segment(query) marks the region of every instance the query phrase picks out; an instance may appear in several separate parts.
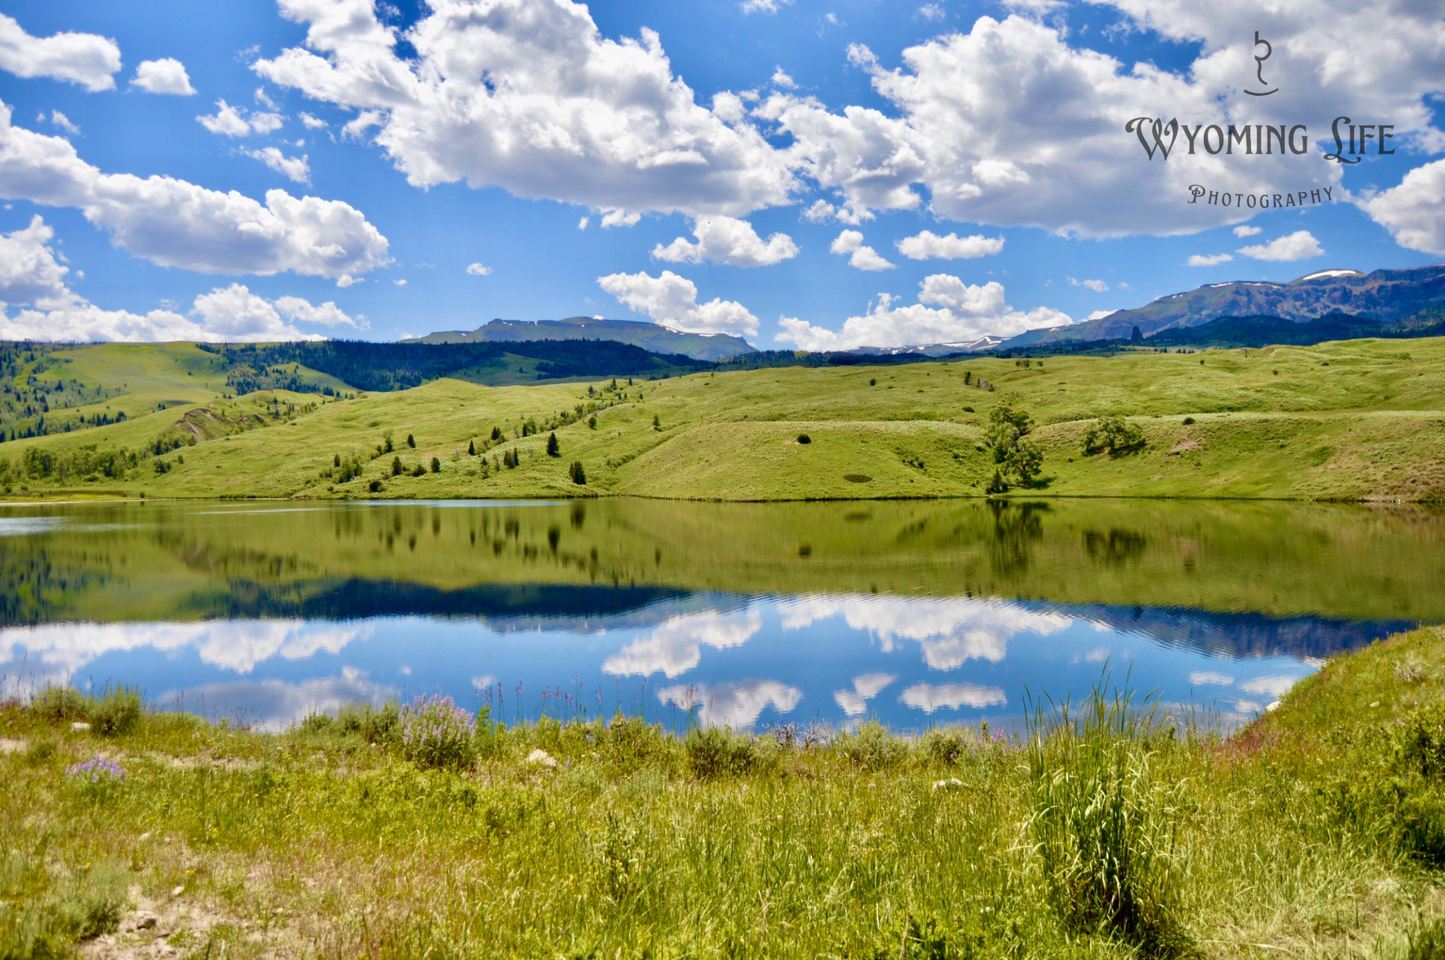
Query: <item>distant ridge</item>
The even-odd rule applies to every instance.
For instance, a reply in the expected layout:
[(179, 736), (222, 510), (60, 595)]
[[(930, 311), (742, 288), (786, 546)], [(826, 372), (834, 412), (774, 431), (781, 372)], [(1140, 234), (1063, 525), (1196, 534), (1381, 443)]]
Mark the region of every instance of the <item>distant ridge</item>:
[(1136, 326), (1144, 339), (1168, 331), (1181, 331), (1225, 318), (1275, 318), (1305, 325), (1326, 316), (1368, 319), (1387, 329), (1433, 308), (1445, 307), (1445, 264), (1417, 268), (1377, 270), (1368, 274), (1350, 269), (1329, 269), (1316, 271), (1286, 283), (1243, 281), (1204, 285), (1192, 291), (1165, 296), (1137, 309), (1120, 310), (1101, 318), (1064, 327), (1030, 331), (1002, 343), (1003, 349), (1079, 341), (1130, 340)]
[(651, 322), (600, 319), (580, 316), (556, 320), (531, 321), (495, 319), (473, 331), (442, 331), (400, 342), (418, 343), (518, 342), (548, 340), (608, 340), (640, 347), (654, 353), (679, 354), (698, 360), (717, 361), (757, 351), (742, 338), (724, 334), (701, 334), (679, 331)]

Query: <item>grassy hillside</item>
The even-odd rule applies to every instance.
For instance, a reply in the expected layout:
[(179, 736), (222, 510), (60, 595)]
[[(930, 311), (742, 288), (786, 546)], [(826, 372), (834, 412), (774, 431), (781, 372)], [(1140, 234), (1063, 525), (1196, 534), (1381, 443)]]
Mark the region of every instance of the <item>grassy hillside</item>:
[[(113, 476), (86, 469), (96, 451), (150, 449), (187, 414), (224, 420), (238, 415), (226, 402), (195, 402), (77, 434), (0, 445), (0, 479), (14, 494), (91, 488), (167, 497), (230, 496), (436, 498), (630, 495), (731, 500), (980, 496), (995, 467), (983, 441), (989, 410), (1006, 399), (1032, 413), (1046, 461), (1039, 483), (1014, 495), (1244, 497), (1368, 500), (1445, 499), (1445, 338), (1405, 342), (1368, 340), (1295, 347), (1166, 354), (1142, 351), (1110, 357), (1060, 357), (1028, 362), (989, 358), (883, 367), (793, 368), (707, 373), (656, 381), (575, 383), (491, 388), (453, 380), (344, 400), (265, 393), (234, 401), (271, 410), (265, 425), (139, 459)], [(1110, 412), (1134, 418), (1147, 444), (1127, 456), (1083, 455), (1083, 435), (1096, 418)], [(136, 348), (137, 367), (153, 378), (149, 396), (175, 391), (182, 347)], [(25, 466), (30, 451), (73, 463), (78, 469), (45, 471)], [(339, 483), (336, 462), (356, 459), (359, 477)], [(585, 468), (586, 486), (573, 484), (568, 469), (575, 460)], [(547, 435), (555, 430), (561, 448), (557, 457), (546, 455)], [(390, 430), (395, 450), (377, 454)], [(517, 468), (503, 466), (503, 455), (516, 452)], [(405, 474), (393, 477), (394, 458)]]
[(355, 707), (268, 735), (175, 714), (144, 714), (137, 697), (52, 690), (29, 705), (0, 704), (0, 884), (0, 955), (58, 957), (93, 937), (98, 955), (393, 957), (993, 958), (1436, 958), (1445, 944), (1443, 723), (1445, 634), (1429, 628), (1336, 660), (1286, 694), (1277, 710), (1228, 740), (1180, 726), (1109, 695), (1077, 705), (1080, 725), (1041, 711), (1027, 736), (945, 726), (908, 740), (866, 723), (855, 732), (782, 726), (757, 734), (693, 730), (683, 739), (621, 716), (605, 724), (570, 699), (552, 716), (512, 728), (453, 714), (424, 740), (405, 738), (409, 709)]

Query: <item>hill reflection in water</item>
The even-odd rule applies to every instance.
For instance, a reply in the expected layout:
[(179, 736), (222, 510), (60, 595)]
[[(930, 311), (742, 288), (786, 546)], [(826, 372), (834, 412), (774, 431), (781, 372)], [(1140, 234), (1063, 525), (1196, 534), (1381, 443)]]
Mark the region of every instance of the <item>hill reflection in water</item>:
[(838, 726), (872, 715), (905, 730), (945, 721), (1017, 723), (1025, 688), (1060, 697), (1096, 682), (1106, 660), (1115, 676), (1233, 724), (1264, 708), (1325, 658), (1420, 622), (1445, 620), (1436, 572), (1445, 568), (1445, 525), (1434, 512), (1274, 504), (1069, 503), (1008, 505), (982, 502), (736, 505), (604, 501), (568, 504), (344, 504), (286, 508), (229, 504), (12, 507), (0, 513), (0, 572), (16, 587), (0, 597), (0, 671), (10, 694), (48, 682), (140, 684), (153, 702), (277, 727), (339, 703), (439, 691), (508, 717), (637, 712), (680, 726), (693, 722), (743, 727), (819, 719)]

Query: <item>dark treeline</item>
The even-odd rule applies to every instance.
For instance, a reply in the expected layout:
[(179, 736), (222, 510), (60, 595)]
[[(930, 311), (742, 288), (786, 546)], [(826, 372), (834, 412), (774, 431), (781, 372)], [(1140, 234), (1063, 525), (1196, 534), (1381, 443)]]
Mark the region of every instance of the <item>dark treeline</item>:
[[(567, 340), (494, 343), (416, 344), (339, 341), (300, 342), (265, 345), (202, 346), (223, 356), (230, 370), (230, 381), (237, 392), (247, 392), (243, 378), (257, 379), (261, 370), (274, 377), (278, 368), (297, 364), (324, 373), (360, 390), (387, 391), (406, 389), (449, 375), (466, 375), (468, 371), (487, 372), (521, 357), (535, 361), (535, 380), (580, 377), (625, 376), (653, 377), (684, 374), (712, 368), (710, 364), (683, 356), (652, 353), (638, 347), (611, 341)], [(323, 392), (323, 387), (298, 380), (284, 388), (308, 392)], [(265, 387), (282, 386), (267, 379)], [(281, 376), (294, 373), (282, 369)]]

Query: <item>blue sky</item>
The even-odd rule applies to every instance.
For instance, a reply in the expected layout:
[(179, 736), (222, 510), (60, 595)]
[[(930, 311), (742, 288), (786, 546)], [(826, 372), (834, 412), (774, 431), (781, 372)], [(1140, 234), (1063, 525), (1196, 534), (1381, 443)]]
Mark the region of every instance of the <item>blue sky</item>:
[[(342, 0), (261, 0), (212, 5), (54, 0), (8, 4), (0, 18), (0, 97), (11, 116), (0, 134), (0, 336), (65, 339), (261, 339), (322, 335), (383, 339), (477, 326), (492, 318), (541, 319), (581, 314), (652, 320), (685, 330), (741, 333), (758, 346), (819, 348), (963, 340), (1073, 321), (1209, 282), (1287, 279), (1334, 266), (1367, 270), (1438, 263), (1445, 252), (1445, 137), (1436, 121), (1445, 85), (1445, 26), (1439, 14), (1402, 1), (1361, 11), (1343, 1), (1284, 0), (1267, 14), (1244, 2), (907, 2), (749, 0), (575, 4), (558, 0), (440, 0), (433, 5)], [(1308, 155), (1148, 158), (1123, 123), (1138, 115), (1192, 124), (1307, 123), (1312, 143)], [(1321, 155), (1336, 116), (1394, 126), (1396, 153), (1344, 166)], [(1186, 203), (1191, 185), (1269, 195), (1330, 187), (1334, 202), (1247, 213)], [(1262, 71), (1280, 93), (1253, 99), (1255, 29), (1274, 44)]]

